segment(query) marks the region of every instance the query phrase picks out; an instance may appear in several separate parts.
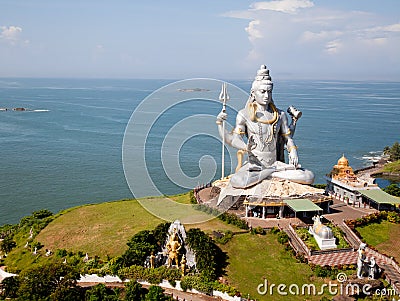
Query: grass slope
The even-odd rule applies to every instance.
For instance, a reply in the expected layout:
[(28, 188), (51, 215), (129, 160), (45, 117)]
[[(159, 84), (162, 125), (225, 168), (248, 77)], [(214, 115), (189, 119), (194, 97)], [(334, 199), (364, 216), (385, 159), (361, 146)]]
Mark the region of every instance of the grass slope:
[(383, 172), (394, 173), (400, 173), (400, 160), (392, 162), (389, 163), (386, 163), (382, 169)]
[(126, 242), (136, 233), (142, 230), (153, 228), (163, 221), (147, 212), (136, 200), (130, 200), (128, 201), (122, 201), (103, 203), (95, 205), (80, 207), (63, 214), (57, 218), (38, 234), (36, 240), (43, 244), (47, 248), (53, 250), (65, 248), (70, 251), (81, 251), (100, 256), (104, 256), (107, 254), (111, 256), (119, 255), (125, 251), (126, 247)]
[[(148, 229), (152, 229), (163, 221), (151, 214), (142, 207), (137, 200), (126, 200), (122, 201), (118, 201), (79, 207), (62, 214), (58, 217), (39, 233), (35, 240), (38, 241), (44, 245), (43, 249), (49, 249), (54, 251), (58, 249), (65, 249), (76, 252), (79, 251), (102, 257), (109, 255), (112, 257), (123, 253), (127, 248), (126, 243), (133, 235), (142, 230)], [(236, 227), (224, 223), (217, 219), (213, 219), (203, 223), (185, 225), (186, 229), (195, 228), (199, 228), (206, 232), (210, 232), (214, 230), (225, 230), (238, 231)], [(171, 197), (182, 203), (190, 202), (187, 194)], [(205, 213), (193, 210), (197, 215), (195, 216), (205, 215)], [(148, 200), (163, 202), (162, 199), (153, 198)]]
[(365, 242), (374, 247), (381, 252), (389, 256), (393, 256), (396, 260), (400, 261), (400, 239), (399, 241), (400, 233), (400, 224), (395, 224), (387, 221), (383, 221), (380, 223), (372, 223), (362, 227), (357, 227), (357, 230), (360, 234)]
[(229, 255), (229, 264), (226, 277), (229, 283), (237, 288), (244, 293), (244, 298), (249, 294), (253, 299), (262, 300), (320, 300), (322, 296), (295, 296), (290, 294), (283, 296), (278, 294), (276, 288), (273, 292), (272, 296), (268, 294), (264, 295), (260, 295), (257, 291), (257, 286), (262, 283), (267, 279), (270, 286), (273, 283), (277, 285), (281, 283), (288, 285), (296, 283), (301, 289), (302, 284), (314, 283), (317, 289), (322, 285), (323, 280), (318, 278), (313, 277), (311, 269), (308, 265), (299, 263), (277, 242), (277, 236), (269, 233), (264, 236), (245, 234), (235, 235), (233, 239), (221, 248)]

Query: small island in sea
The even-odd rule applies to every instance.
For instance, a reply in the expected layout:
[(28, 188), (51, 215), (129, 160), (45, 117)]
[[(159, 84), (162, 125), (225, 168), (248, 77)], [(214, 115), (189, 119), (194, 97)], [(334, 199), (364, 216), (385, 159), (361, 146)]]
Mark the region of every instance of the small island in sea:
[(210, 91), (209, 89), (199, 88), (186, 88), (184, 89), (178, 89), (179, 92), (206, 92)]

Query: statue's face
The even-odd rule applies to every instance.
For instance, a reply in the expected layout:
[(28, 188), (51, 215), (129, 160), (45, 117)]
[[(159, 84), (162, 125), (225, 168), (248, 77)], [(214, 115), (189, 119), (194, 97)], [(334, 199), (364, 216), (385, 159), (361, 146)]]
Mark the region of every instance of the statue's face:
[(274, 87), (270, 84), (260, 84), (256, 90), (255, 91), (255, 99), (258, 104), (263, 105), (268, 105), (271, 101), (272, 103), (272, 87)]

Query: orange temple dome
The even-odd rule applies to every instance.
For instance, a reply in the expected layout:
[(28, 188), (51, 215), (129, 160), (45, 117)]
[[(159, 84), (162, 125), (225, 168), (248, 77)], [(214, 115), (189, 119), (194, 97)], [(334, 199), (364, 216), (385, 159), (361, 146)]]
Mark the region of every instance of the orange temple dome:
[(334, 179), (341, 181), (348, 182), (358, 182), (358, 180), (354, 173), (353, 169), (349, 165), (349, 161), (344, 155), (338, 160), (337, 165), (334, 166), (329, 176)]
[(338, 161), (337, 165), (340, 166), (346, 167), (349, 166), (349, 162), (347, 158), (344, 155), (343, 153), (343, 155)]

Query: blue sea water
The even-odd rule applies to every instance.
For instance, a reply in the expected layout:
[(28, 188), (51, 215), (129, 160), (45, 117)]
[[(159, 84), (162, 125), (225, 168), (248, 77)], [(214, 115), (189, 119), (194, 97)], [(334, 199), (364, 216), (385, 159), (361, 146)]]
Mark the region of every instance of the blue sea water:
[[(13, 223), (35, 210), (46, 208), (54, 212), (74, 206), (132, 197), (124, 176), (121, 152), (125, 129), (132, 113), (142, 100), (156, 90), (173, 81), (170, 80), (59, 79), (4, 79), (0, 80), (0, 108), (26, 107), (36, 111), (0, 111), (0, 224)], [(344, 153), (352, 167), (357, 168), (370, 164), (370, 160), (380, 155), (383, 148), (400, 140), (400, 83), (392, 82), (301, 81), (275, 81), (274, 99), (277, 106), (284, 110), (292, 104), (303, 112), (303, 117), (299, 120), (295, 136), (301, 164), (316, 173), (316, 183), (324, 183), (323, 177)], [(217, 116), (221, 105), (193, 100), (181, 112), (178, 107), (160, 117), (149, 142), (154, 153), (146, 154), (146, 162), (153, 180), (164, 194), (175, 194), (185, 190), (169, 181), (160, 163), (160, 151), (164, 133), (176, 122), (194, 112)], [(194, 137), (183, 146), (179, 153), (179, 161), (185, 173), (194, 175), (199, 172), (198, 161), (204, 154), (215, 158), (220, 171), (221, 144), (216, 138)], [(250, 90), (251, 81), (231, 81), (246, 91)], [(215, 99), (219, 96), (219, 91), (215, 91)]]

